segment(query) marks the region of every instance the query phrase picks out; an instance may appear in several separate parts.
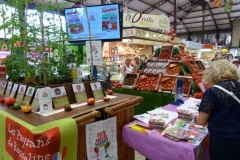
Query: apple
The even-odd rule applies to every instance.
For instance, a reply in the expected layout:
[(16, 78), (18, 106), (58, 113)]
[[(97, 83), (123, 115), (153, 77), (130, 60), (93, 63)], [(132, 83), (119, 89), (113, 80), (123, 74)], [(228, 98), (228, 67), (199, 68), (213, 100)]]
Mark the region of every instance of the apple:
[(16, 110), (21, 108), (21, 105), (19, 103), (15, 103), (13, 107), (13, 109), (15, 109)]
[(67, 111), (71, 111), (72, 109), (70, 105), (66, 105), (65, 107), (64, 105), (64, 110)]

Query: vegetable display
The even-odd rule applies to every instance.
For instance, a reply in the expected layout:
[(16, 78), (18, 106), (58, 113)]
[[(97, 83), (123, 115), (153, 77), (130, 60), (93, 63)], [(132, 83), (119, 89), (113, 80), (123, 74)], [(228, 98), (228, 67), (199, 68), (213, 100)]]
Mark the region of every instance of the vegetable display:
[(138, 91), (143, 90), (149, 91), (153, 91), (157, 90), (157, 88), (158, 76), (151, 76), (141, 75), (139, 78), (139, 79), (136, 85), (135, 86), (135, 87)]
[(164, 76), (164, 77), (161, 81), (161, 83), (159, 89), (161, 91), (165, 91), (163, 90), (168, 91), (173, 91), (174, 88), (176, 83), (176, 77)]

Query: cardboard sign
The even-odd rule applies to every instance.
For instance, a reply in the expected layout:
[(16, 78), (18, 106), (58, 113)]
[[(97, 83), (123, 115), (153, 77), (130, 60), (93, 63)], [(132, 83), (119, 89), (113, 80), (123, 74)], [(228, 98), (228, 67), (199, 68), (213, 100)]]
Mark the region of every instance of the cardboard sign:
[(16, 98), (16, 102), (20, 104), (22, 104), (23, 99), (26, 91), (27, 87), (26, 85), (20, 85), (18, 91), (18, 93)]
[(19, 86), (19, 84), (14, 84), (12, 90), (10, 94), (10, 97), (15, 97), (15, 95)]
[(116, 160), (118, 159), (116, 131), (116, 117), (112, 117), (105, 120), (89, 124), (86, 125), (86, 140), (87, 156), (89, 160), (105, 160), (107, 159)]
[(28, 88), (23, 100), (22, 105), (29, 105), (31, 101), (35, 88), (33, 87), (28, 87)]
[(5, 90), (7, 83), (6, 81), (1, 81), (0, 84), (0, 95), (4, 95)]
[(12, 90), (13, 83), (9, 81), (7, 85), (7, 87), (6, 91), (5, 96), (8, 97), (10, 96), (11, 88)]
[(31, 105), (32, 107), (32, 111), (37, 112), (39, 109), (39, 89), (37, 89), (33, 100)]
[(42, 88), (38, 90), (39, 101), (40, 113), (42, 114), (47, 113), (51, 113), (53, 108), (52, 103), (52, 89), (48, 87), (44, 88)]
[(72, 68), (71, 71), (72, 71), (72, 75), (73, 83), (78, 83), (82, 82), (81, 73), (81, 68)]
[(55, 109), (60, 109), (69, 104), (68, 97), (67, 99), (66, 91), (64, 86), (59, 87), (51, 88), (51, 93), (54, 106)]
[(85, 88), (83, 83), (80, 83), (76, 84), (72, 84), (72, 86), (76, 100), (78, 104), (84, 102), (88, 101), (87, 100), (87, 95), (85, 91)]
[(91, 88), (95, 99), (98, 100), (96, 99), (100, 99), (104, 98), (104, 96), (102, 88), (100, 82), (93, 82), (95, 83), (90, 83)]

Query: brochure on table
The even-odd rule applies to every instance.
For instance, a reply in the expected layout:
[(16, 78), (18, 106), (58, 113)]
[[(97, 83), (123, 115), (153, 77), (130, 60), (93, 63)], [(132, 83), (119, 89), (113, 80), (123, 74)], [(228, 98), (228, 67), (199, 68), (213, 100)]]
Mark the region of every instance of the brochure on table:
[(24, 97), (25, 91), (26, 93), (27, 86), (25, 85), (20, 85), (18, 91), (18, 93), (16, 99), (16, 103), (22, 104), (22, 102)]
[(13, 83), (9, 81), (7, 85), (7, 87), (5, 95), (7, 97), (11, 96), (10, 95), (11, 90)]
[(95, 83), (90, 83), (91, 88), (95, 99), (98, 100), (96, 99), (100, 99), (104, 98), (104, 96), (102, 88), (100, 82), (93, 82)]
[(68, 98), (66, 92), (65, 88), (64, 86), (60, 86), (60, 87), (51, 88), (51, 92), (53, 104), (55, 109), (59, 109), (64, 107), (65, 106), (69, 104)]
[(31, 101), (32, 97), (34, 93), (35, 88), (33, 87), (29, 87), (28, 86), (27, 91), (24, 97), (22, 104), (24, 106), (25, 105), (29, 105)]
[(13, 86), (12, 90), (10, 94), (10, 97), (15, 97), (15, 95), (19, 86), (20, 85), (15, 83)]
[(72, 86), (76, 100), (78, 104), (81, 103), (86, 102), (88, 98), (87, 97), (86, 90), (85, 92), (85, 87), (83, 83), (79, 83), (77, 84), (72, 84)]

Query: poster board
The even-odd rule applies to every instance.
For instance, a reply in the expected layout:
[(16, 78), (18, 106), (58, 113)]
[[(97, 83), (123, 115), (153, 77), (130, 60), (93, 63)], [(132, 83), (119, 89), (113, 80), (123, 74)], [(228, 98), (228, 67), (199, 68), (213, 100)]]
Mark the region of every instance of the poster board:
[(118, 151), (117, 144), (117, 137), (116, 130), (117, 132), (116, 125), (116, 117), (113, 117), (105, 120), (92, 123), (86, 125), (86, 140), (87, 156), (89, 160), (104, 160), (109, 159), (114, 160), (118, 160), (118, 154), (117, 149)]
[(28, 86), (27, 91), (25, 95), (23, 100), (22, 105), (30, 105), (31, 100), (34, 93), (35, 89), (34, 87), (29, 87)]
[(52, 102), (52, 98), (51, 94), (52, 90), (50, 87), (45, 87), (47, 88), (43, 88), (39, 89), (39, 101), (40, 113), (43, 114), (47, 113), (51, 113), (53, 109)]
[(31, 105), (32, 107), (32, 111), (37, 112), (39, 109), (39, 89), (36, 89), (34, 97)]
[(18, 91), (19, 84), (16, 84), (16, 82), (13, 86), (12, 90), (10, 94), (10, 97), (15, 97), (16, 95), (17, 89)]
[(68, 98), (66, 92), (65, 88), (64, 86), (60, 86), (60, 87), (51, 88), (51, 92), (53, 104), (55, 109), (60, 109), (69, 104)]
[(26, 85), (19, 85), (18, 93), (16, 99), (16, 103), (22, 104), (23, 99), (26, 91), (27, 87)]
[(72, 84), (72, 86), (76, 100), (78, 104), (81, 103), (86, 102), (88, 98), (87, 97), (86, 91), (85, 87), (83, 83), (79, 83), (75, 84)]
[(93, 82), (95, 83), (90, 83), (91, 88), (95, 99), (96, 100), (104, 98), (104, 95), (101, 84), (100, 82)]
[(4, 95), (4, 93), (6, 88), (7, 82), (4, 80), (3, 79), (0, 83), (0, 95)]

